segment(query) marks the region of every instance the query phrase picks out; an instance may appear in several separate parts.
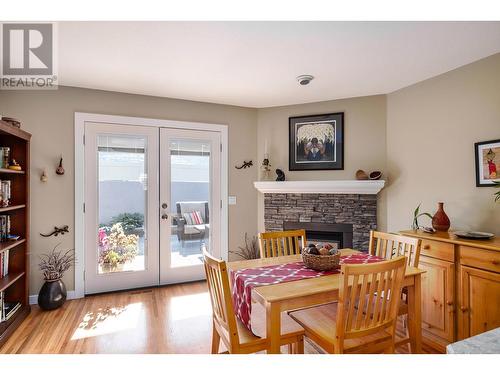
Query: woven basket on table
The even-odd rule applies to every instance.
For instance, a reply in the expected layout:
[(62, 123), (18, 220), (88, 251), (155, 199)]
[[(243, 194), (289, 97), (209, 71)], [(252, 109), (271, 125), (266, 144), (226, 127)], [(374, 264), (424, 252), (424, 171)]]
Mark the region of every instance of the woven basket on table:
[(306, 248), (302, 252), (302, 257), (305, 267), (318, 271), (328, 271), (339, 267), (340, 263), (340, 252), (333, 255), (320, 255), (308, 254)]

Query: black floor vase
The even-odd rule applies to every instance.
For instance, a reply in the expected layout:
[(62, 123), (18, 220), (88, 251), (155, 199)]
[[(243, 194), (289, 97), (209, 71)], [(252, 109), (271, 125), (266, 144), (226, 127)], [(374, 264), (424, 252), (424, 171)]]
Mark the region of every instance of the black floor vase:
[(53, 310), (58, 308), (62, 306), (66, 300), (67, 294), (66, 288), (63, 282), (59, 279), (57, 280), (49, 281), (45, 281), (39, 293), (38, 298), (38, 305), (44, 310)]

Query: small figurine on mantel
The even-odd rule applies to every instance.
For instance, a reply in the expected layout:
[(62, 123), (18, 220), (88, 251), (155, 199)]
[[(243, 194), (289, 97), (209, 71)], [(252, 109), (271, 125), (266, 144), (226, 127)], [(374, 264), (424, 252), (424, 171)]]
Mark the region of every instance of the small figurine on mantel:
[(285, 173), (280, 169), (276, 169), (276, 171), (275, 171), (277, 175), (276, 180), (277, 181), (285, 181)]

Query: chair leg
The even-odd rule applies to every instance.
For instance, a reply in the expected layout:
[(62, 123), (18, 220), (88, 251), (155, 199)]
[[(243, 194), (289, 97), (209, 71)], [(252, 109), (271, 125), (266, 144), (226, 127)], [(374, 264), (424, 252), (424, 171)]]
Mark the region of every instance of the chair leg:
[(289, 344), (287, 345), (288, 353), (289, 354), (295, 354), (294, 349), (294, 344)]
[(382, 352), (385, 354), (393, 354), (395, 353), (395, 349), (394, 345), (392, 345), (388, 347)]
[(304, 354), (304, 338), (305, 337), (301, 336), (298, 341), (294, 344), (295, 349), (295, 353), (293, 354)]
[(213, 324), (212, 335), (212, 342), (211, 353), (214, 354), (218, 354), (219, 352), (220, 340), (220, 336), (218, 332), (215, 327), (215, 324)]

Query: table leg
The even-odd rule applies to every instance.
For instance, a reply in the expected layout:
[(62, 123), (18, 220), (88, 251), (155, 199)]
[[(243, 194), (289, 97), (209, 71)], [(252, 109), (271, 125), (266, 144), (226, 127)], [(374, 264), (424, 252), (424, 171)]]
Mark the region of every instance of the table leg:
[(408, 286), (408, 328), (410, 339), (411, 353), (422, 353), (422, 349), (421, 346), (422, 340), (421, 303), (421, 275), (419, 274), (414, 276), (414, 282), (412, 286)]
[(280, 354), (280, 348), (281, 326), (281, 312), (280, 307), (278, 303), (267, 303), (266, 308), (266, 329), (267, 337), (269, 341), (269, 347), (268, 354)]

